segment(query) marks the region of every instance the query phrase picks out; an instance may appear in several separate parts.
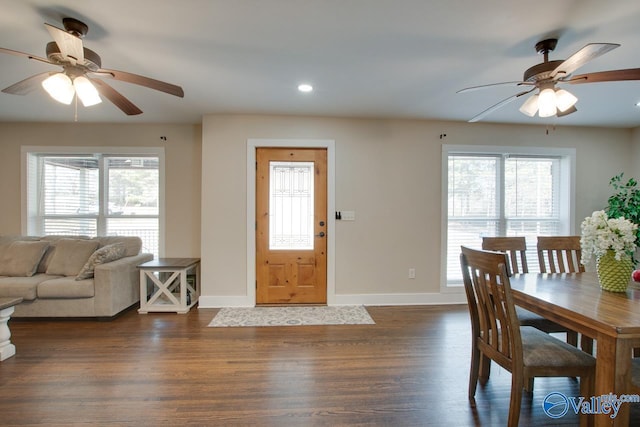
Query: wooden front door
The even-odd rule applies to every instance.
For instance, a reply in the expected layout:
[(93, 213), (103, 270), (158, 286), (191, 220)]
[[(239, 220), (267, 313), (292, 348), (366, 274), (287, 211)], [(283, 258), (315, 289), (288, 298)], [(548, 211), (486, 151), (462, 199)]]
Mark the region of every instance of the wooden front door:
[(327, 299), (327, 150), (314, 148), (256, 148), (256, 304), (324, 304)]

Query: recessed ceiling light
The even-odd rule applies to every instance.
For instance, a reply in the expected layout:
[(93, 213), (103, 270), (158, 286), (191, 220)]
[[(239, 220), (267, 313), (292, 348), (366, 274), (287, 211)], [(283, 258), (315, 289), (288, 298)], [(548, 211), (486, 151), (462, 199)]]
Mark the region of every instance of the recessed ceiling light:
[(301, 84), (298, 86), (298, 90), (302, 92), (309, 92), (313, 91), (313, 87), (309, 84)]
[(638, 107), (640, 107), (640, 101), (638, 101), (635, 105)]

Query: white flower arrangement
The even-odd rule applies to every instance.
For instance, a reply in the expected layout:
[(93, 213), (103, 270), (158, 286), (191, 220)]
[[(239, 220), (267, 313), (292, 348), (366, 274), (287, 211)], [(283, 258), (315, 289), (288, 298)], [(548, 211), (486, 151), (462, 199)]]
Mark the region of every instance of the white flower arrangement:
[(602, 210), (593, 212), (592, 217), (586, 217), (581, 226), (582, 234), (581, 238), (582, 258), (581, 262), (586, 265), (593, 257), (597, 258), (604, 255), (609, 250), (615, 251), (615, 260), (632, 259), (636, 246), (636, 232), (638, 225), (631, 222), (623, 217), (617, 218), (609, 218), (605, 212)]

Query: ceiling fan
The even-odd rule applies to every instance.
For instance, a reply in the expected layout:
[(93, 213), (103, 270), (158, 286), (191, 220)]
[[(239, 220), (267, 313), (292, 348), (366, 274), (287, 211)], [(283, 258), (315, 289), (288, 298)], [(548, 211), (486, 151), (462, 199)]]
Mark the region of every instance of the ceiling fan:
[(456, 93), (461, 93), (503, 85), (512, 85), (526, 87), (527, 89), (509, 97), (486, 109), (469, 120), (470, 123), (478, 121), (514, 100), (530, 93), (538, 89), (538, 92), (527, 99), (520, 108), (521, 112), (533, 118), (537, 111), (540, 117), (563, 116), (570, 114), (576, 111), (575, 105), (577, 98), (566, 90), (556, 87), (561, 84), (577, 84), (601, 82), (632, 80), (640, 80), (640, 68), (598, 72), (575, 75), (571, 75), (574, 71), (588, 62), (620, 46), (620, 44), (606, 43), (594, 43), (588, 44), (565, 60), (557, 60), (549, 61), (548, 55), (557, 46), (557, 39), (545, 39), (535, 44), (536, 51), (544, 56), (543, 62), (533, 66), (525, 71), (522, 81), (505, 82), (471, 87), (461, 89)]
[(45, 63), (62, 67), (62, 71), (48, 71), (31, 76), (2, 90), (6, 94), (26, 95), (41, 85), (54, 99), (65, 104), (70, 104), (75, 97), (80, 99), (84, 106), (90, 106), (101, 102), (100, 95), (104, 96), (127, 115), (135, 115), (143, 113), (140, 109), (101, 78), (109, 78), (146, 87), (180, 97), (184, 97), (183, 89), (179, 86), (150, 78), (126, 72), (102, 68), (101, 59), (97, 53), (83, 46), (82, 38), (88, 33), (88, 26), (82, 22), (73, 18), (63, 18), (64, 30), (45, 23), (46, 28), (54, 40), (46, 45), (46, 59), (38, 56), (4, 48), (0, 48), (0, 52), (24, 57)]

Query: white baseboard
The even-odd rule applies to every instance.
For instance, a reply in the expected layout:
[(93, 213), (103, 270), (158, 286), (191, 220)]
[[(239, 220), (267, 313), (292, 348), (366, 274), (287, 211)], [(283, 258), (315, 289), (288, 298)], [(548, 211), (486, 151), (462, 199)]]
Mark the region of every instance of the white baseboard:
[(460, 304), (466, 304), (466, 296), (463, 294), (453, 293), (449, 294), (437, 293), (419, 293), (415, 294), (364, 294), (342, 295), (335, 295), (335, 305), (363, 305), (376, 306), (399, 305), (437, 305)]
[[(460, 304), (466, 304), (466, 296), (462, 293), (419, 293), (415, 294), (364, 294), (342, 295), (335, 295), (333, 301), (330, 305), (358, 305), (379, 306), (402, 305), (437, 305)], [(200, 308), (241, 307), (251, 307), (255, 306), (255, 301), (251, 300), (246, 296), (200, 296), (198, 306)]]
[(198, 302), (198, 308), (210, 308), (233, 307), (255, 307), (255, 301), (250, 299), (246, 296), (200, 296)]

